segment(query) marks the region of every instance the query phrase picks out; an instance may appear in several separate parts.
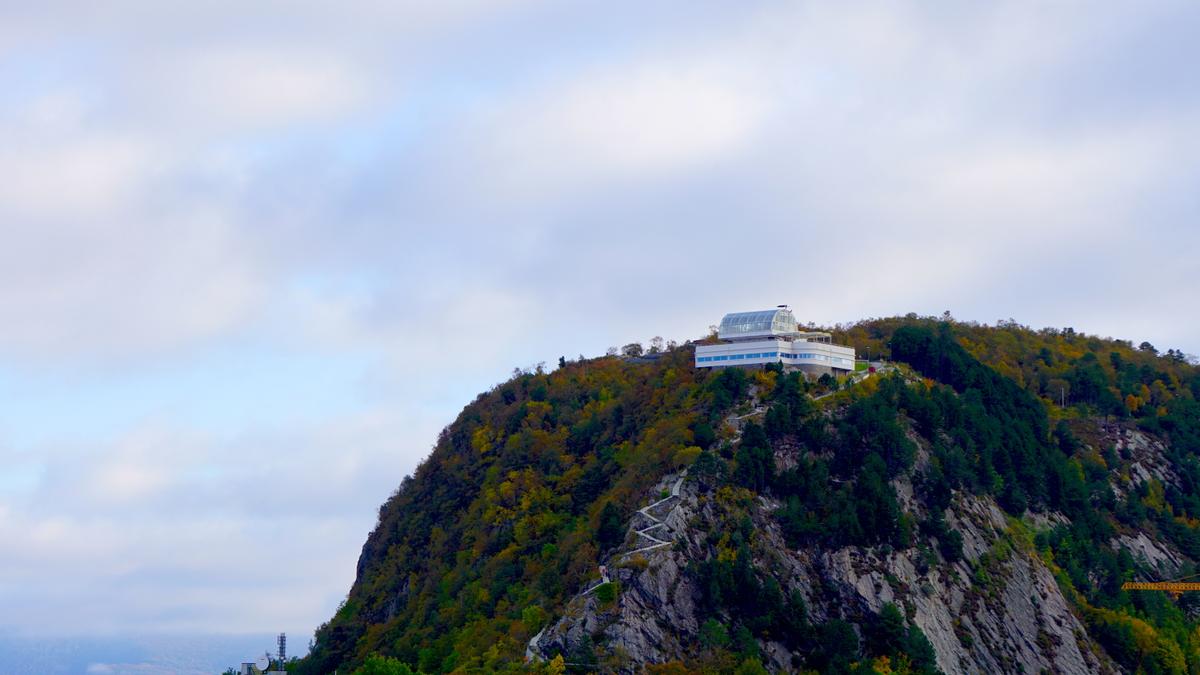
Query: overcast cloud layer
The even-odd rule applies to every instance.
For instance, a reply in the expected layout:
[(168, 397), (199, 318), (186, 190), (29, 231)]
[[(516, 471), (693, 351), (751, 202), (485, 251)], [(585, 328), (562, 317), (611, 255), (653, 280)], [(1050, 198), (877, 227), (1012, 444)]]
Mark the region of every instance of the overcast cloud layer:
[(681, 340), (701, 334), (725, 312), (791, 303), (801, 318), (823, 324), (915, 311), (989, 322), (1010, 318), (1200, 352), (1196, 300), (1200, 159), (1200, 96), (1195, 3), (602, 3), (586, 8), (558, 2), (130, 2), (0, 3), (0, 542), (0, 630), (30, 635), (288, 631), (303, 636), (330, 616), (352, 581), (356, 556), (382, 502), (473, 394), (505, 378), (511, 369), (660, 335)]

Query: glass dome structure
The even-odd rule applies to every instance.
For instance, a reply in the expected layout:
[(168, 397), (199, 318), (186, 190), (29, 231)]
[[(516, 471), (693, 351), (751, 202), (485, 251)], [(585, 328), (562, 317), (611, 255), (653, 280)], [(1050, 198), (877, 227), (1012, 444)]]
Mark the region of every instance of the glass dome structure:
[(796, 320), (790, 309), (782, 307), (774, 309), (762, 311), (731, 313), (724, 316), (719, 326), (718, 335), (720, 339), (734, 340), (795, 334), (798, 328)]

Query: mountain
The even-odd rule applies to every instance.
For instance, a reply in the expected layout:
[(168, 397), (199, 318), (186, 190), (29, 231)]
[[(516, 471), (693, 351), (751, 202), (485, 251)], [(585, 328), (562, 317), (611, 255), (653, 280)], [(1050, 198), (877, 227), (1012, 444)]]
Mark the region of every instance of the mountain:
[(7, 675), (200, 675), (221, 672), (231, 665), (254, 659), (274, 644), (275, 635), (241, 635), (195, 634), (184, 636), (141, 634), (67, 637), (63, 636), (42, 636), (0, 632), (0, 673)]
[(689, 344), (644, 357), (562, 360), (555, 371), (523, 373), (479, 396), (442, 433), (432, 454), (380, 509), (378, 524), (362, 548), (355, 584), (295, 672), (417, 672), (915, 672), (1200, 672), (1200, 599), (1121, 589), (1123, 581), (1175, 579), (1195, 573), (1200, 544), (1200, 372), (1183, 353), (1052, 328), (1034, 331), (1009, 320), (993, 327), (909, 315), (837, 327), (834, 339), (887, 362), (843, 381), (810, 381), (777, 368), (697, 370)]

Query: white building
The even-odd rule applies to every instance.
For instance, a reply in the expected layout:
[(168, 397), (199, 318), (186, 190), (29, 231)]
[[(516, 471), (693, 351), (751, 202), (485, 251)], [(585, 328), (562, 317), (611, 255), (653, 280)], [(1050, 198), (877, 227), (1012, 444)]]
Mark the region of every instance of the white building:
[(697, 344), (695, 350), (695, 366), (702, 368), (741, 366), (757, 366), (770, 363), (781, 363), (786, 368), (814, 374), (838, 374), (854, 371), (855, 353), (852, 347), (833, 344), (829, 333), (801, 331), (790, 309), (781, 306), (772, 310), (726, 314), (722, 320), (718, 332), (719, 344)]

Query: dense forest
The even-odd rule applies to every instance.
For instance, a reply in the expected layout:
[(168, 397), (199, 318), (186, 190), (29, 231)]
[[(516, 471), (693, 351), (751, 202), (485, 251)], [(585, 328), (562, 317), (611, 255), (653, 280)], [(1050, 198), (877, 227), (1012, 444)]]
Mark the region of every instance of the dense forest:
[[(1153, 574), (1112, 541), (1118, 532), (1145, 532), (1170, 543), (1187, 558), (1178, 575), (1190, 574), (1200, 548), (1200, 372), (1183, 353), (1056, 329), (1032, 330), (1009, 321), (992, 327), (910, 315), (836, 327), (834, 339), (900, 365), (892, 372), (851, 386), (826, 378), (814, 382), (774, 366), (755, 371), (694, 369), (690, 344), (636, 358), (562, 359), (554, 372), (524, 372), (475, 399), (443, 432), (432, 454), (380, 509), (378, 526), (364, 545), (355, 585), (335, 616), (318, 631), (310, 655), (295, 665), (294, 672), (421, 673), (591, 670), (621, 667), (602, 660), (603, 644), (544, 663), (525, 663), (525, 646), (594, 575), (598, 564), (625, 536), (626, 524), (661, 476), (680, 469), (731, 504), (750, 504), (758, 494), (779, 503), (773, 515), (790, 546), (921, 550), (933, 566), (962, 560), (963, 538), (942, 515), (956, 494), (986, 495), (1013, 517), (1012, 545), (1044, 561), (1095, 641), (1122, 669), (1170, 673), (1200, 672), (1200, 603), (1192, 597), (1122, 591), (1123, 580)], [(750, 548), (756, 534), (746, 513), (731, 505), (726, 522), (709, 534), (712, 555), (688, 566), (703, 624), (692, 658), (652, 667), (655, 672), (762, 672), (762, 641), (780, 641), (795, 655), (795, 668), (820, 672), (937, 672), (932, 646), (901, 606), (889, 605), (865, 620), (812, 619), (803, 599), (754, 566)], [(1142, 430), (1164, 440), (1175, 482), (1126, 480), (1131, 462), (1096, 433), (1106, 427)], [(903, 509), (893, 483), (908, 475), (924, 503), (936, 505), (919, 519)], [(753, 398), (766, 408), (736, 431), (725, 420)], [(1030, 512), (1055, 514), (1044, 528), (1024, 527), (1019, 517)], [(775, 462), (778, 448), (798, 449), (800, 460), (784, 468)], [(976, 582), (987, 587), (990, 558), (973, 563)]]

